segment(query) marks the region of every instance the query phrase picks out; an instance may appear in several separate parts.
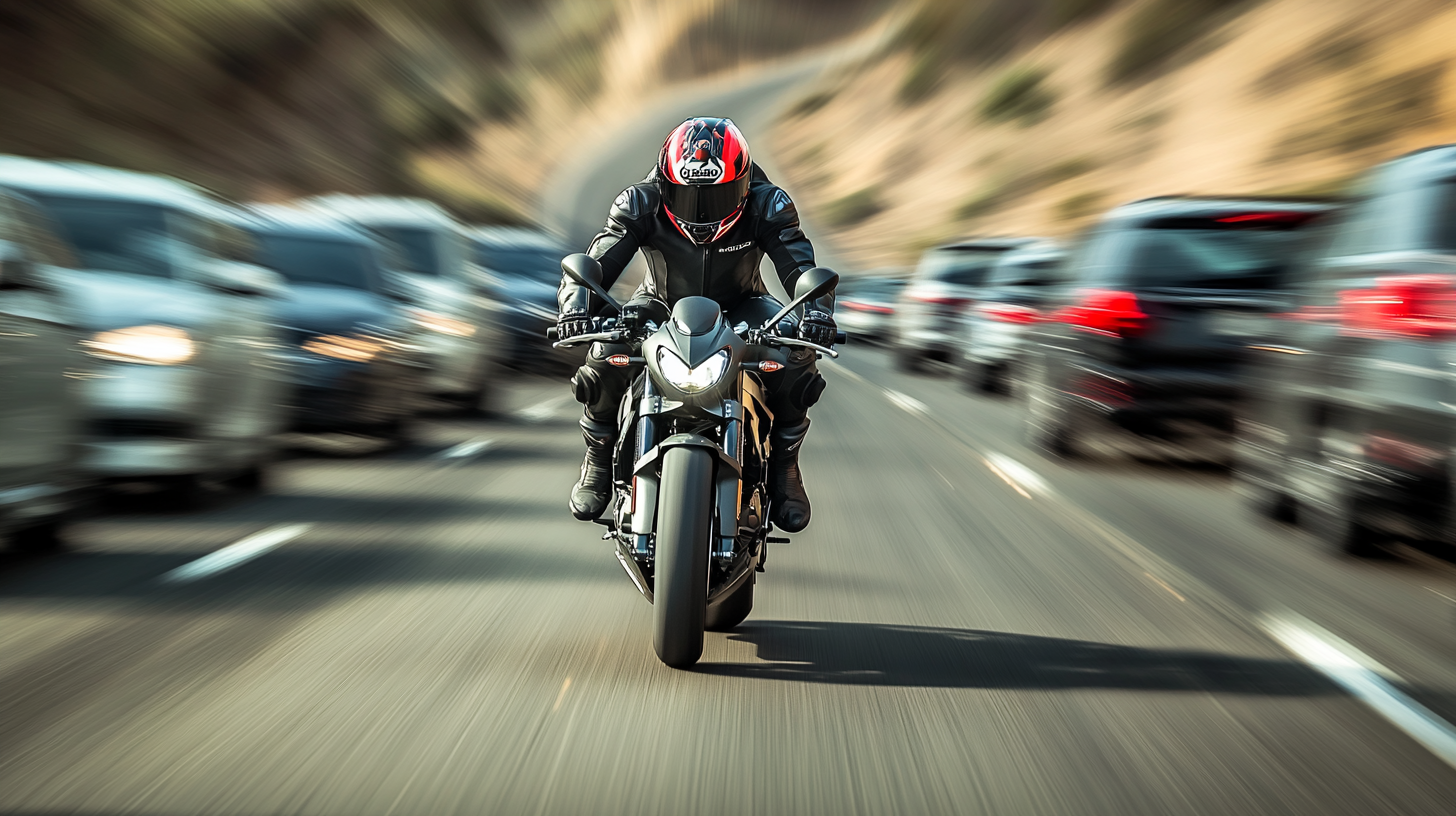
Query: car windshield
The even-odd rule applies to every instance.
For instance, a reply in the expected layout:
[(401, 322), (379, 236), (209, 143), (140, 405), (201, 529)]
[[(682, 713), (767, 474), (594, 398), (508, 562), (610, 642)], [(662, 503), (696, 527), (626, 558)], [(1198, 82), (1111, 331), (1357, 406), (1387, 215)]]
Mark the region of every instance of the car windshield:
[(960, 286), (981, 286), (989, 271), (1003, 251), (998, 249), (945, 249), (926, 253), (917, 270), (917, 277), (922, 280), (932, 280)]
[(501, 275), (513, 276), (541, 282), (556, 282), (562, 277), (561, 261), (566, 253), (547, 247), (502, 246), (478, 246), (476, 254), (477, 263)]
[(373, 281), (373, 259), (367, 247), (355, 242), (322, 238), (296, 237), (264, 234), (259, 236), (259, 262), (278, 271), (291, 283), (322, 285), (365, 290), (371, 289)]
[(841, 299), (886, 300), (893, 300), (898, 292), (904, 285), (903, 281), (874, 280), (874, 281), (851, 282), (852, 285), (841, 286), (838, 294)]
[(76, 251), (82, 268), (106, 270), (159, 277), (170, 277), (180, 255), (188, 249), (169, 232), (166, 209), (158, 206), (134, 202), (45, 196), (35, 196), (52, 215), (64, 237)]
[(1050, 284), (1055, 280), (1059, 262), (1053, 259), (1027, 262), (1014, 262), (998, 265), (991, 276), (989, 283), (994, 286), (1034, 286)]
[(408, 271), (431, 276), (439, 276), (440, 272), (439, 256), (434, 232), (428, 229), (391, 227), (373, 227), (374, 231), (397, 246)]
[(1162, 229), (1151, 229), (1143, 232), (1133, 259), (1130, 284), (1139, 288), (1256, 289), (1273, 289), (1281, 284), (1290, 261), (1297, 250), (1298, 231), (1289, 230)]

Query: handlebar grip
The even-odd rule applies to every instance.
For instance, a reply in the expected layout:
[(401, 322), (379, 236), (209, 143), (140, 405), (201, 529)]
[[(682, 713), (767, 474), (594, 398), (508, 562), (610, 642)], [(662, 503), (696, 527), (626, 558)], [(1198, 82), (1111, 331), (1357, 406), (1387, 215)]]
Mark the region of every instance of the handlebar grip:
[(844, 331), (837, 331), (835, 339), (835, 344), (838, 345), (846, 344), (849, 340), (849, 334)]
[(547, 328), (545, 333), (548, 340), (554, 342), (559, 339), (557, 327), (553, 326)]

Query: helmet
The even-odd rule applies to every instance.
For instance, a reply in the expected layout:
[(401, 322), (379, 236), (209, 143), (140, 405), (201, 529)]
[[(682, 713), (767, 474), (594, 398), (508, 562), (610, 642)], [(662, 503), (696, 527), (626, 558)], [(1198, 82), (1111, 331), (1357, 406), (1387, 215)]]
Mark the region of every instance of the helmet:
[(742, 214), (750, 183), (750, 162), (747, 142), (731, 119), (700, 117), (686, 120), (669, 134), (659, 156), (658, 172), (662, 201), (668, 215), (682, 234), (701, 245), (716, 240), (728, 231)]

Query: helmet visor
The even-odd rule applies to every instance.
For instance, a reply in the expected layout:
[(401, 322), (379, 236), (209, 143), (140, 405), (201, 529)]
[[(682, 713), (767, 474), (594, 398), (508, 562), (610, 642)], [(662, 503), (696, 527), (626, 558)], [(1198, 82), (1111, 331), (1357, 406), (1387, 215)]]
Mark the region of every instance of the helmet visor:
[(684, 222), (702, 224), (715, 224), (727, 218), (740, 206), (748, 191), (750, 179), (746, 176), (727, 183), (700, 185), (665, 183), (661, 185), (664, 204), (674, 217)]

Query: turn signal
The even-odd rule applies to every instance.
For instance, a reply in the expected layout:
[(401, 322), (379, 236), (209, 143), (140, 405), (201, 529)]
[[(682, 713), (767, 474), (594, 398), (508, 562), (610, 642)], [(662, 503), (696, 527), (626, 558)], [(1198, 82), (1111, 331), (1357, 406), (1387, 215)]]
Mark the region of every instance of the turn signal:
[(619, 367), (624, 367), (630, 365), (630, 356), (623, 354), (615, 354), (607, 357), (606, 361), (611, 365)]
[(758, 367), (761, 372), (771, 373), (776, 372), (784, 368), (783, 364), (770, 360), (760, 362)]

